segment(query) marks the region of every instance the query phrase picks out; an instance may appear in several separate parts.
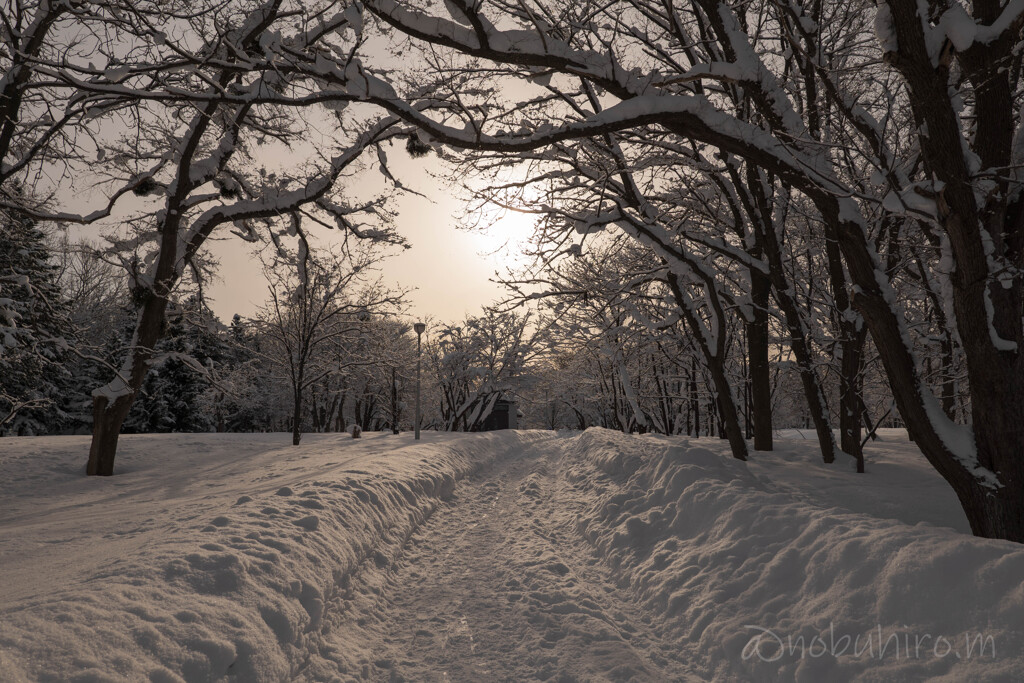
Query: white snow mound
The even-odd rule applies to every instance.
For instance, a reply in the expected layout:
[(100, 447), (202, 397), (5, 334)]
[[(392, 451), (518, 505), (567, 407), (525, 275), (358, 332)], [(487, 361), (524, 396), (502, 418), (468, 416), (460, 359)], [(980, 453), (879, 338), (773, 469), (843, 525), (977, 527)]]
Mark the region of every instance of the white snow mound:
[(0, 483), (0, 676), (7, 683), (27, 681), (192, 683), (202, 681), (340, 680), (355, 657), (322, 643), (324, 603), (344, 604), (348, 580), (364, 561), (372, 563), (377, 545), (409, 535), (454, 488), (456, 481), (509, 450), (549, 436), (507, 432), (502, 435), (427, 435), (415, 446), (410, 435), (368, 435), (358, 441), (343, 435), (307, 435), (302, 446), (287, 446), (286, 435), (152, 435), (123, 437), (114, 478), (83, 477), (87, 437), (45, 437), (1, 440), (0, 465), (8, 475)]
[[(869, 475), (858, 475), (813, 461), (813, 447), (805, 447), (798, 470), (792, 442), (780, 442), (780, 453), (754, 453), (749, 464), (732, 459), (716, 440), (632, 436), (592, 428), (567, 445), (562, 470), (574, 487), (594, 500), (576, 526), (615, 569), (619, 581), (671, 629), (681, 647), (691, 649), (694, 666), (709, 680), (798, 681), (1020, 681), (1024, 669), (1024, 547), (1014, 543), (977, 538), (943, 525), (963, 519), (960, 511), (937, 511), (935, 521), (902, 522), (920, 515), (915, 502), (936, 497), (955, 509), (957, 499), (918, 454), (900, 446), (869, 460)], [(881, 490), (894, 497), (881, 515), (869, 513)], [(835, 484), (841, 478), (862, 492), (860, 504)], [(870, 472), (876, 468), (890, 475), (891, 482)], [(903, 491), (887, 490), (894, 481), (904, 485)]]
[[(629, 435), (595, 428), (578, 435), (507, 431), (473, 435), (426, 433), (419, 444), (408, 435), (307, 435), (299, 448), (290, 446), (286, 435), (151, 435), (122, 437), (116, 477), (83, 477), (87, 437), (0, 439), (0, 443), (0, 680), (60, 682), (350, 681), (373, 677), (376, 637), (388, 631), (374, 620), (390, 590), (387, 579), (411, 535), (460, 480), (505, 456), (550, 463), (546, 495), (563, 506), (551, 511), (548, 532), (581, 533), (595, 553), (579, 562), (607, 566), (618, 585), (591, 585), (595, 614), (603, 614), (602, 592), (640, 604), (643, 626), (703, 681), (1024, 681), (1024, 545), (971, 537), (954, 495), (904, 436), (890, 434), (867, 450), (868, 474), (856, 475), (847, 464), (824, 465), (814, 455), (814, 440), (778, 439), (775, 453), (754, 452), (748, 464), (732, 459), (719, 439)], [(535, 565), (529, 529), (503, 562)], [(564, 570), (551, 581), (576, 582)], [(536, 493), (529, 477), (521, 496)]]

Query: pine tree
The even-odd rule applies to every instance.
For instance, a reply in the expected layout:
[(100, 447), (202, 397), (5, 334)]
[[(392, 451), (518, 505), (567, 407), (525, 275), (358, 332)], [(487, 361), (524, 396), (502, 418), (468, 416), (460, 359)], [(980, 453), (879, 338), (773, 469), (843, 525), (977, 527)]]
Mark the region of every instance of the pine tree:
[(61, 406), (65, 414), (65, 430), (76, 433), (83, 433), (92, 427), (92, 393), (95, 388), (102, 385), (108, 380), (111, 369), (118, 363), (131, 339), (131, 323), (127, 309), (121, 308), (121, 317), (111, 324), (104, 334), (91, 342), (83, 337), (89, 334), (78, 328), (76, 342), (80, 355), (72, 356), (67, 366), (69, 375)]
[(51, 262), (45, 235), (33, 219), (15, 210), (0, 211), (0, 433), (35, 434), (50, 432), (60, 428), (64, 415), (56, 403), (68, 373), (63, 367), (67, 354), (67, 339), (71, 331), (67, 311), (57, 279), (57, 267)]
[(271, 430), (281, 406), (280, 396), (281, 391), (268, 367), (264, 356), (259, 328), (246, 321), (236, 313), (229, 326), (228, 335), (229, 342), (228, 359), (224, 373), (224, 384), (231, 390), (223, 396), (219, 407), (222, 415), (225, 430), (235, 432), (257, 432)]
[(208, 408), (204, 395), (211, 389), (207, 378), (193, 366), (197, 363), (203, 366), (218, 365), (227, 361), (227, 346), (222, 333), (223, 326), (209, 309), (195, 297), (190, 297), (170, 319), (167, 333), (157, 347), (157, 357), (163, 360), (150, 371), (122, 431), (129, 432), (209, 432), (216, 427), (215, 417)]

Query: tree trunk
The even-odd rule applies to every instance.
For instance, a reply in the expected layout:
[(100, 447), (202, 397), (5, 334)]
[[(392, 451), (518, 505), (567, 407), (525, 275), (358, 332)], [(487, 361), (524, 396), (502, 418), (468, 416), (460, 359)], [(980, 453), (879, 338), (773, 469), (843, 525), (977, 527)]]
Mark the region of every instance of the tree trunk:
[(956, 385), (953, 346), (950, 332), (946, 330), (941, 344), (942, 354), (941, 358), (942, 368), (941, 397), (943, 410), (949, 419), (956, 421)]
[(371, 395), (366, 398), (361, 419), (359, 420), (360, 426), (363, 431), (371, 431), (373, 415), (376, 411), (377, 401), (375, 396)]
[(840, 361), (840, 391), (839, 404), (840, 444), (843, 451), (855, 457), (858, 472), (864, 472), (864, 466), (860, 443), (860, 419), (858, 414), (860, 405), (859, 380), (862, 365), (863, 349), (866, 338), (866, 328), (860, 314), (854, 312), (847, 287), (847, 280), (835, 226), (826, 221), (825, 245), (834, 309), (834, 326), (839, 343)]
[(321, 398), (315, 390), (311, 397), (311, 406), (310, 410), (312, 425), (312, 429), (314, 433), (321, 433), (323, 430)]
[[(917, 128), (928, 133), (917, 135), (924, 174), (944, 189), (937, 195), (941, 224), (955, 267), (949, 270), (953, 308), (968, 373), (973, 429), (955, 425), (942, 412), (934, 395), (920, 375), (898, 311), (892, 305), (893, 293), (858, 221), (846, 219), (834, 192), (813, 197), (823, 216), (836, 226), (852, 281), (857, 285), (855, 304), (867, 321), (903, 420), (926, 458), (954, 488), (976, 535), (1024, 542), (1024, 400), (1024, 285), (1018, 273), (1024, 265), (1024, 223), (1018, 189), (1000, 171), (1014, 164), (1015, 84), (1004, 66), (1014, 51), (1015, 32), (1007, 31), (980, 51), (962, 50), (955, 54), (964, 78), (973, 85), (974, 115), (979, 122), (972, 140), (965, 140), (961, 120), (957, 115), (947, 72), (934, 68), (918, 4), (889, 1), (897, 48), (884, 56), (903, 77)], [(1012, 280), (996, 283), (996, 268), (1018, 272)], [(999, 179), (993, 189), (978, 183), (991, 173)], [(964, 142), (970, 143), (971, 161), (964, 152)]]
[[(796, 358), (807, 406), (817, 434), (820, 450), (825, 463), (835, 462), (837, 448), (824, 395), (813, 364), (813, 356), (808, 337), (804, 316), (794, 294), (785, 269), (782, 250), (773, 220), (773, 207), (764, 192), (761, 177), (752, 167), (748, 167), (746, 187), (754, 204), (748, 209), (754, 230), (756, 253), (763, 254), (769, 269), (768, 277), (789, 333), (791, 350)], [(813, 286), (813, 277), (807, 286)], [(809, 308), (811, 296), (809, 292), (808, 299)]]
[(327, 412), (327, 416), (325, 422), (325, 432), (330, 432), (333, 430), (336, 423), (336, 412), (338, 409), (339, 394), (336, 392), (332, 392), (331, 400)]
[[(900, 415), (910, 435), (933, 466), (954, 488), (976, 535), (1024, 542), (1024, 461), (1019, 455), (1024, 438), (1024, 354), (996, 350), (992, 344), (984, 305), (975, 305), (977, 293), (965, 289), (988, 286), (983, 277), (974, 285), (954, 281), (954, 304), (967, 361), (972, 403), (973, 439), (979, 470), (971, 471), (963, 463), (969, 457), (971, 430), (950, 422), (920, 375), (902, 331), (902, 323), (890, 303), (892, 293), (888, 283), (877, 277), (878, 267), (867, 246), (861, 226), (851, 223), (838, 230), (853, 282), (859, 287), (853, 301), (865, 319), (885, 369)], [(838, 224), (838, 206), (832, 196), (817, 198), (823, 214)], [(992, 489), (984, 483), (985, 470), (997, 477), (999, 485)], [(1000, 334), (1020, 344), (1024, 341), (1020, 332)], [(954, 276), (964, 277), (959, 261)]]
[[(112, 476), (119, 435), (123, 424), (145, 379), (156, 343), (162, 337), (167, 303), (166, 293), (170, 290), (170, 285), (160, 288), (166, 295), (158, 297), (155, 284), (153, 290), (145, 290), (140, 296), (144, 297), (137, 310), (137, 322), (129, 355), (117, 378), (93, 395), (93, 431), (86, 471), (87, 475)], [(116, 397), (110, 402), (111, 393)]]
[[(978, 463), (997, 475), (1000, 486), (994, 490), (980, 484), (979, 479), (960, 467), (955, 481), (951, 481), (962, 503), (975, 535), (1024, 542), (1024, 459), (1020, 456), (1024, 441), (1024, 351), (1009, 352), (993, 352), (991, 362), (969, 364), (973, 431)], [(990, 339), (973, 339), (961, 329), (965, 347), (990, 344)], [(972, 334), (988, 336), (987, 330), (974, 330)], [(1014, 336), (1019, 348), (1023, 340), (1019, 334)]]
[(751, 360), (749, 354), (749, 323), (744, 322), (745, 331), (744, 335), (745, 341), (744, 345), (741, 349), (742, 356), (741, 361), (742, 382), (743, 390), (743, 422), (745, 439), (749, 440), (753, 438), (754, 428), (753, 423), (750, 368)]
[(768, 308), (771, 285), (768, 277), (752, 269), (750, 273), (752, 288), (752, 298), (754, 321), (747, 324), (747, 338), (751, 400), (753, 412), (754, 440), (754, 450), (773, 451), (773, 434), (771, 396), (771, 376), (769, 359)]
[[(1019, 469), (1015, 473), (1000, 472), (1000, 481), (1005, 485), (995, 490), (980, 486), (975, 478), (969, 475), (963, 476), (959, 482), (953, 482), (953, 487), (963, 508), (974, 535), (982, 537), (1007, 540), (1024, 543), (1024, 500), (1021, 495), (1021, 473)], [(1002, 448), (1004, 452), (1020, 452), (1020, 435), (1007, 434), (1003, 438), (1001, 444), (992, 444), (998, 448)]]
[(111, 404), (106, 396), (95, 396), (93, 402), (93, 433), (86, 475), (113, 476), (114, 461), (121, 427), (132, 406), (134, 395), (126, 395), (117, 398)]
[(693, 418), (693, 435), (698, 438), (701, 436), (701, 419), (700, 402), (698, 394), (698, 385), (696, 379), (696, 359), (691, 354), (690, 394), (690, 398)]
[(397, 379), (396, 375), (397, 371), (393, 366), (392, 371), (391, 413), (391, 422), (392, 434), (399, 434), (399, 406), (397, 386)]
[(337, 421), (335, 431), (340, 433), (347, 431), (347, 425), (345, 415), (345, 407), (347, 396), (347, 390), (340, 393), (337, 411)]
[(293, 413), (292, 436), (292, 442), (295, 446), (300, 445), (301, 433), (302, 399), (302, 390), (296, 389), (293, 394)]
[(712, 349), (695, 312), (691, 307), (689, 299), (683, 292), (678, 277), (670, 271), (667, 280), (684, 320), (696, 339), (711, 374), (717, 396), (718, 411), (723, 422), (721, 431), (728, 440), (734, 458), (745, 461), (748, 457), (748, 449), (739, 420), (739, 415), (725, 368), (726, 326), (722, 310), (714, 303), (715, 295), (709, 292), (706, 298), (716, 308), (711, 312), (718, 320), (718, 336), (713, 340), (717, 346)]
[[(731, 438), (724, 424), (726, 419), (725, 416), (725, 410), (721, 404), (721, 401), (716, 400), (713, 405), (717, 419), (717, 432), (718, 436), (722, 441)], [(741, 427), (739, 431), (740, 436), (743, 437), (743, 432)], [(739, 420), (737, 414), (737, 424), (739, 427)]]
[(861, 409), (863, 402), (861, 394), (864, 346), (866, 341), (866, 328), (862, 327), (858, 330), (848, 329), (844, 331), (840, 347), (842, 351), (840, 378), (840, 398), (839, 403), (841, 447), (843, 451), (855, 457), (857, 472), (864, 473), (864, 460), (861, 442)]
[(795, 357), (809, 413), (817, 434), (820, 450), (825, 463), (835, 462), (837, 446), (831, 426), (828, 407), (813, 362), (813, 356), (807, 336), (807, 331), (799, 305), (790, 293), (790, 289), (783, 266), (781, 251), (774, 232), (765, 231), (763, 235), (766, 255), (769, 266), (775, 297), (783, 316), (789, 333), (790, 347)]
[(669, 390), (668, 383), (663, 377), (661, 370), (658, 366), (656, 360), (654, 353), (652, 353), (650, 358), (651, 362), (652, 373), (654, 377), (655, 385), (658, 389), (659, 397), (658, 405), (661, 419), (661, 431), (664, 435), (673, 433), (670, 400), (668, 394)]

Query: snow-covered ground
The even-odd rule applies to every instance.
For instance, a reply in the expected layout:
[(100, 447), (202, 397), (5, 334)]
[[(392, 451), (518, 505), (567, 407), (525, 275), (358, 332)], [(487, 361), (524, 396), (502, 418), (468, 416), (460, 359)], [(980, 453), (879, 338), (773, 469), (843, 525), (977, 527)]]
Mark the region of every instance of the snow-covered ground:
[(722, 680), (809, 681), (1024, 681), (1024, 546), (972, 538), (954, 496), (900, 432), (888, 432), (868, 450), (868, 474), (856, 475), (847, 462), (826, 467), (815, 455), (814, 441), (786, 432), (775, 453), (754, 453), (749, 464), (734, 462), (718, 439), (639, 437), (594, 428), (584, 433), (502, 432), (469, 435), (426, 433), (418, 445), (407, 435), (307, 435), (297, 448), (283, 434), (123, 436), (114, 478), (84, 478), (87, 437), (0, 438), (0, 680), (7, 681), (419, 681), (626, 681)]

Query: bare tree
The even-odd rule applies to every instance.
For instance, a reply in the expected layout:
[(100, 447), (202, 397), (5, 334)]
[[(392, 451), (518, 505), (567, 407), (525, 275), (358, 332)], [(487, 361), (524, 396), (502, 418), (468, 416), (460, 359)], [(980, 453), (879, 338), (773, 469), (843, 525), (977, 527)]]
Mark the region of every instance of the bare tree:
[(481, 315), (470, 317), (460, 323), (442, 326), (423, 349), (440, 393), (440, 413), (444, 429), (451, 431), (477, 431), (491, 413), (497, 400), (503, 396), (514, 397), (524, 375), (527, 364), (541, 353), (546, 326), (533, 327), (532, 315), (486, 308)]
[[(645, 185), (644, 165), (661, 152), (687, 161), (685, 173), (699, 172), (691, 152), (738, 158), (756, 181), (803, 199), (826, 251), (812, 256), (827, 271), (840, 366), (842, 443), (854, 448), (862, 330), (867, 329), (903, 420), (927, 459), (955, 490), (977, 535), (1024, 541), (1024, 253), (1019, 97), (1024, 4), (955, 3), (882, 0), (873, 13), (867, 3), (798, 3), (764, 0), (736, 5), (721, 0), (486, 3), (451, 0), (431, 10), (392, 0), (369, 0), (351, 5), (329, 2), (308, 10), (276, 2), (232, 3), (182, 19), (189, 30), (175, 33), (159, 11), (134, 13), (123, 30), (139, 59), (96, 68), (75, 59), (55, 60), (37, 51), (54, 22), (44, 2), (5, 27), (8, 42), (38, 36), (8, 56), (0, 157), (8, 170), (17, 138), (31, 159), (54, 128), (47, 120), (21, 116), (18, 100), (35, 87), (23, 68), (43, 77), (81, 117), (145, 103), (179, 112), (172, 145), (152, 146), (132, 175), (113, 185), (111, 201), (129, 192), (156, 192), (163, 199), (149, 226), (159, 248), (146, 254), (134, 285), (140, 312), (133, 352), (116, 380), (96, 394), (97, 430), (88, 471), (110, 474), (119, 423), (137, 388), (161, 323), (168, 293), (216, 225), (277, 220), (310, 203), (344, 223), (351, 209), (325, 197), (337, 176), (362, 151), (398, 129), (388, 118), (312, 172), (277, 184), (246, 183), (228, 171), (241, 139), (252, 134), (283, 135), (281, 113), (324, 102), (336, 109), (356, 101), (419, 127), (418, 144), (501, 153), (513, 165), (523, 152), (597, 140), (622, 149), (613, 158), (624, 188), (610, 220), (581, 226), (584, 233), (617, 224), (657, 254), (673, 277), (693, 278), (678, 287), (681, 312), (714, 313), (691, 326), (712, 358), (724, 358), (713, 330), (718, 275), (733, 267), (693, 258), (656, 211), (664, 184)], [(940, 253), (921, 261), (962, 359), (971, 419), (957, 425), (935, 395), (931, 373), (910, 330), (922, 308), (908, 304), (895, 274), (910, 244)], [(374, 64), (374, 36), (399, 33), (425, 47), (426, 69), (397, 68), (393, 61)], [(698, 291), (707, 296), (706, 308), (691, 309), (686, 302)], [(743, 257), (747, 267), (769, 274), (762, 260)], [(206, 191), (214, 180), (234, 199)]]
[[(699, 0), (684, 6), (634, 0), (598, 6), (480, 5), (451, 0), (449, 18), (384, 0), (366, 0), (364, 9), (399, 31), (435, 47), (496, 65), (486, 71), (549, 88), (532, 102), (512, 103), (504, 110), (487, 102), (502, 84), (451, 109), (460, 126), (429, 117), (376, 82), (360, 91), (366, 98), (420, 126), (430, 140), (450, 146), (515, 153), (569, 140), (653, 126), (684, 140), (696, 140), (756, 165), (810, 200), (849, 277), (850, 311), (862, 316), (884, 366), (900, 412), (924, 455), (955, 489), (976, 534), (1024, 541), (1024, 462), (1018, 454), (1024, 438), (1024, 344), (1021, 228), (1014, 139), (1020, 122), (1014, 99), (1020, 69), (1002, 67), (1016, 64), (1024, 9), (1019, 4), (975, 6), (973, 17), (961, 7), (888, 0), (878, 7), (876, 25), (881, 50), (858, 48), (843, 55), (843, 70), (834, 70), (819, 49), (839, 44), (864, 46), (865, 12), (852, 10), (839, 22), (800, 5), (766, 2), (739, 10), (719, 0)], [(947, 279), (971, 388), (972, 425), (956, 425), (943, 413), (922, 371), (905, 327), (905, 313), (876, 246), (878, 210), (915, 217), (937, 234), (954, 267), (936, 275)], [(827, 105), (843, 147), (833, 155), (818, 142), (821, 109), (802, 107), (799, 98), (813, 82), (815, 100)], [(738, 115), (718, 94), (732, 83), (745, 89), (752, 115)], [(576, 85), (582, 79), (616, 103), (596, 112)], [(898, 130), (886, 114), (906, 106), (916, 125)], [(806, 57), (802, 73), (791, 70), (781, 52), (797, 49)], [(921, 155), (904, 163), (898, 140), (910, 135)], [(873, 68), (867, 63), (881, 55), (892, 70)], [(863, 169), (872, 169), (872, 182), (863, 183)], [(779, 42), (789, 33), (799, 40)]]
[(362, 248), (354, 252), (307, 252), (299, 256), (296, 263), (277, 264), (264, 270), (270, 285), (270, 301), (258, 316), (264, 335), (273, 345), (267, 354), (267, 360), (282, 370), (291, 388), (293, 445), (298, 445), (301, 438), (305, 395), (308, 389), (327, 377), (340, 374), (347, 368), (379, 361), (353, 352), (358, 337), (366, 333), (370, 317), (393, 313), (402, 305), (404, 293), (391, 291), (383, 287), (379, 281), (371, 280), (374, 265), (383, 257), (373, 249)]
[(35, 218), (89, 224), (111, 215), (124, 197), (149, 197), (152, 204), (133, 218), (134, 233), (119, 243), (129, 275), (136, 320), (132, 342), (113, 379), (95, 392), (93, 406), (94, 431), (87, 473), (111, 475), (119, 431), (149, 368), (164, 323), (169, 296), (188, 271), (197, 269), (203, 245), (214, 231), (231, 229), (251, 241), (264, 226), (274, 240), (278, 231), (296, 230), (301, 212), (311, 219), (368, 239), (396, 241), (383, 220), (375, 227), (363, 226), (359, 216), (381, 211), (378, 201), (351, 206), (334, 192), (334, 185), (367, 148), (397, 133), (396, 118), (366, 122), (366, 117), (347, 119), (335, 112), (336, 130), (305, 166), (259, 173), (252, 152), (270, 143), (291, 147), (312, 131), (300, 113), (324, 100), (309, 97), (309, 73), (295, 76), (295, 55), (312, 53), (327, 39), (350, 47), (362, 40), (353, 26), (360, 18), (340, 10), (326, 27), (311, 17), (326, 8), (294, 7), (279, 0), (240, 0), (224, 3), (80, 3), (15, 0), (0, 23), (0, 205), (13, 206), (12, 181), (57, 170), (65, 177), (105, 176), (105, 197), (100, 207), (82, 214), (50, 209), (42, 203), (23, 207)]

